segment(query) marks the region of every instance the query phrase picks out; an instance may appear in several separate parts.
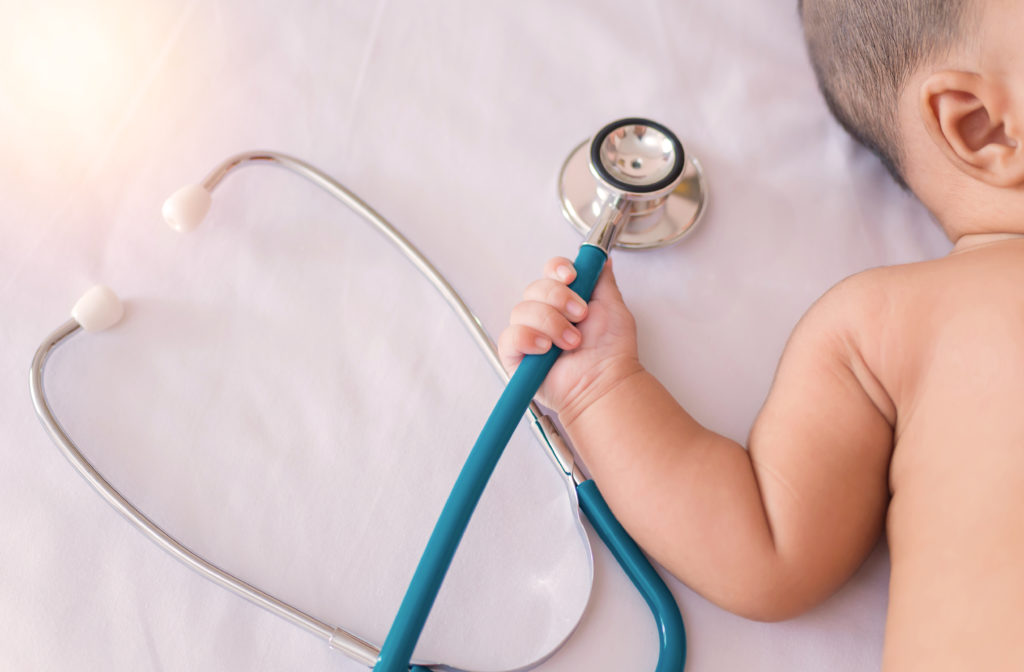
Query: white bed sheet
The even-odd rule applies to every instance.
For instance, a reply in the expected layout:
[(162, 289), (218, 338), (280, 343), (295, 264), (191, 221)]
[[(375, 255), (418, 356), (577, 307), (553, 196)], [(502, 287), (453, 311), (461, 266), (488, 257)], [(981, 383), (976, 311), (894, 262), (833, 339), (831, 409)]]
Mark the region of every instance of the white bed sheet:
[[(547, 256), (571, 253), (579, 238), (560, 217), (554, 186), (558, 168), (570, 148), (612, 118), (647, 115), (673, 128), (706, 168), (713, 198), (703, 227), (679, 247), (644, 253), (616, 252), (616, 274), (639, 323), (642, 359), (701, 422), (742, 441), (763, 399), (784, 341), (801, 313), (832, 283), (863, 268), (941, 255), (949, 245), (920, 208), (836, 128), (813, 86), (792, 3), (742, 0), (660, 2), (307, 2), (134, 3), (98, 0), (92, 3), (1, 4), (0, 138), (0, 423), (6, 439), (0, 481), (0, 665), (5, 669), (361, 669), (304, 633), (196, 577), (156, 550), (97, 498), (51, 446), (31, 413), (25, 374), (37, 342), (64, 318), (66, 307), (93, 282), (109, 283), (128, 300), (125, 324), (103, 336), (76, 339), (53, 359), (52, 395), (69, 428), (117, 485), (198, 547), (309, 608), (362, 630), (384, 629), (405, 581), (366, 588), (370, 606), (337, 599), (363, 572), (409, 573), (463, 454), (497, 393), (497, 382), (441, 302), (376, 234), (323, 196), (281, 171), (248, 169), (223, 184), (207, 227), (186, 238), (162, 229), (157, 210), (164, 196), (239, 149), (272, 148), (300, 156), (336, 175), (399, 226), (463, 293), (493, 335)], [(470, 656), (497, 651), (531, 661), (572, 629), (588, 596), (590, 567), (557, 478), (522, 430), (501, 465), (441, 599), (450, 603), (430, 624), (437, 643), (466, 640)], [(732, 617), (671, 580), (689, 629), (689, 670), (860, 670), (878, 667), (884, 623), (888, 564), (883, 544), (839, 594), (801, 618), (770, 626)], [(599, 543), (595, 543), (594, 591), (576, 634), (538, 670), (651, 669), (657, 642), (645, 605)], [(389, 452), (379, 495), (346, 497), (370, 478), (359, 466), (396, 446), (416, 454)], [(424, 506), (394, 505), (415, 488)], [(362, 534), (359, 553), (346, 545), (350, 533)], [(272, 484), (282, 495), (260, 496)]]

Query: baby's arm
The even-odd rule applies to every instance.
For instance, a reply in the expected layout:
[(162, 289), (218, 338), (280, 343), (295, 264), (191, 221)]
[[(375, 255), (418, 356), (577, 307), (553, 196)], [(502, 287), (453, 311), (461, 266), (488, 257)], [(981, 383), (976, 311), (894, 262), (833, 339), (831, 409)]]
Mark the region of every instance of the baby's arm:
[[(870, 302), (860, 280), (841, 283), (816, 303), (798, 325), (784, 352), (772, 389), (751, 433), (748, 449), (698, 424), (640, 364), (624, 365), (621, 351), (612, 350), (614, 365), (601, 367), (602, 353), (591, 351), (574, 364), (572, 352), (546, 393), (614, 512), (638, 544), (685, 583), (724, 608), (755, 619), (775, 620), (796, 615), (832, 593), (859, 565), (880, 536), (889, 495), (887, 477), (895, 412), (892, 402), (864, 364), (852, 324), (860, 321)], [(502, 339), (502, 354), (510, 364), (517, 356), (510, 344), (534, 331), (570, 349), (560, 339), (568, 322), (562, 293), (551, 289), (552, 270), (565, 260), (552, 260), (544, 293), (531, 289)], [(580, 325), (584, 346), (601, 335), (587, 332), (593, 313), (614, 314), (621, 299), (608, 272), (594, 293), (601, 302)], [(600, 373), (586, 377), (580, 371), (596, 363)], [(541, 319), (523, 317), (526, 302)], [(540, 295), (552, 297), (545, 310)]]

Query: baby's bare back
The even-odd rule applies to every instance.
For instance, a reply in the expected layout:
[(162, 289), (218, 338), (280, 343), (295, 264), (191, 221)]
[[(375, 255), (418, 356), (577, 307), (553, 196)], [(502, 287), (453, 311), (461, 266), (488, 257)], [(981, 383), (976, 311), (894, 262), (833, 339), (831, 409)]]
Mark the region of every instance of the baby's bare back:
[(1024, 240), (1011, 240), (972, 248), (935, 261), (868, 272), (862, 280), (885, 297), (861, 326), (865, 360), (896, 406), (895, 444), (890, 469), (891, 500), (887, 522), (892, 568), (884, 670), (1024, 670)]

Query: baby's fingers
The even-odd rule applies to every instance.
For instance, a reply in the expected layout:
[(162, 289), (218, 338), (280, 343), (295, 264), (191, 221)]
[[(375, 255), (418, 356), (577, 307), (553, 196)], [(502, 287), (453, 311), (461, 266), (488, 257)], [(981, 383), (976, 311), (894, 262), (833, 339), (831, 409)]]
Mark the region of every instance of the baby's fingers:
[(510, 372), (516, 367), (525, 355), (534, 354), (542, 354), (548, 351), (552, 345), (552, 341), (542, 333), (528, 326), (514, 324), (507, 327), (500, 335), (497, 343), (500, 358), (505, 369)]
[(512, 311), (510, 323), (514, 326), (525, 326), (545, 337), (564, 350), (572, 349), (579, 345), (582, 336), (579, 331), (562, 312), (546, 303), (526, 300), (516, 305)]
[(559, 312), (571, 322), (579, 322), (585, 317), (587, 310), (587, 304), (573, 291), (559, 281), (547, 278), (543, 278), (532, 283), (526, 289), (523, 296), (524, 300), (530, 302), (536, 302), (546, 304)]
[(567, 284), (571, 283), (576, 277), (576, 271), (572, 263), (569, 259), (562, 257), (554, 257), (546, 262), (543, 273), (545, 277)]

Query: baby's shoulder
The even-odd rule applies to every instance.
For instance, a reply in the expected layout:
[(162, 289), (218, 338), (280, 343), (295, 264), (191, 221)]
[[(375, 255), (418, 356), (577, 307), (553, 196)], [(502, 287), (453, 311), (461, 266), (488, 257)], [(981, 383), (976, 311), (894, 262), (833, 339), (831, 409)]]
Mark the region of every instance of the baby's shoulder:
[(901, 267), (879, 267), (866, 270), (847, 277), (833, 286), (818, 299), (805, 316), (823, 328), (846, 329), (861, 326), (864, 321), (893, 310), (898, 298), (899, 288), (903, 282), (902, 277), (908, 271)]
[(937, 315), (944, 313), (942, 296), (945, 283), (940, 280), (944, 270), (935, 260), (868, 269), (845, 278), (830, 289), (813, 305), (804, 318), (809, 328), (823, 335), (828, 341), (841, 344), (840, 351), (852, 350), (861, 353), (878, 353), (889, 345), (906, 346), (908, 339), (919, 339), (925, 337), (929, 331), (920, 329), (921, 325), (935, 320)]
[(929, 297), (945, 293), (957, 270), (947, 257), (943, 258), (872, 268), (854, 274), (842, 280), (824, 294), (820, 302), (829, 309), (839, 311), (851, 316), (875, 314), (879, 311), (899, 311), (924, 303), (929, 303)]

